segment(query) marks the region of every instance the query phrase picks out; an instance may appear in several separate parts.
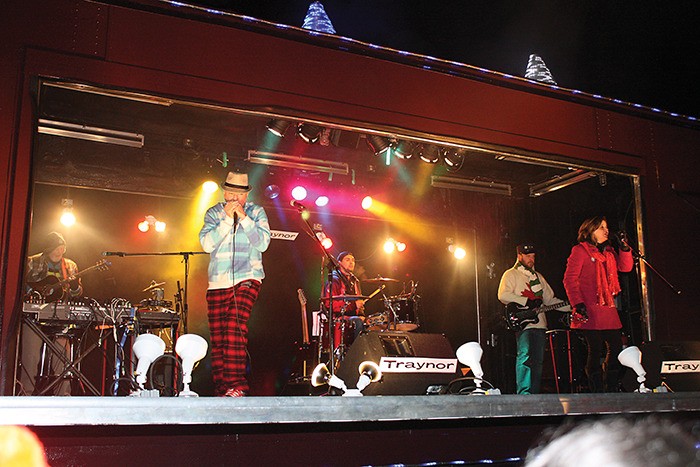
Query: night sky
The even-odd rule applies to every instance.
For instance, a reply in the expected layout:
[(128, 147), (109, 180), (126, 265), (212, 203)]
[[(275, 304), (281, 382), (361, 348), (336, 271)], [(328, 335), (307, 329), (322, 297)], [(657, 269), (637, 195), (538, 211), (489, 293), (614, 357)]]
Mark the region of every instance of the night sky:
[[(541, 56), (560, 86), (700, 118), (700, 94), (696, 90), (700, 79), (700, 66), (697, 62), (700, 36), (697, 20), (700, 4), (690, 1), (664, 2), (580, 1), (483, 1), (399, 0), (389, 1), (327, 0), (322, 2), (337, 34), (377, 45), (459, 62), (519, 76), (524, 76), (529, 54), (535, 53)], [(244, 1), (210, 0), (197, 3), (277, 23), (301, 26), (311, 1), (252, 0)]]

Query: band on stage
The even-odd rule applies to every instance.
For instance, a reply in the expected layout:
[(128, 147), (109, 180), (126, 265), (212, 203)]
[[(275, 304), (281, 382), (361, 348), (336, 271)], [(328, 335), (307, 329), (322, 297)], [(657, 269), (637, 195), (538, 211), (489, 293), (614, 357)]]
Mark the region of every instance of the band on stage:
[[(559, 313), (567, 333), (574, 333), (586, 347), (585, 385), (579, 389), (591, 392), (619, 392), (621, 367), (616, 357), (623, 347), (622, 326), (615, 301), (621, 289), (617, 273), (631, 271), (635, 261), (625, 232), (611, 236), (606, 219), (598, 215), (582, 222), (567, 261), (562, 283), (566, 295), (558, 298), (548, 280), (534, 267), (539, 248), (536, 242), (523, 242), (516, 246), (515, 263), (501, 276), (497, 296), (502, 305), (502, 321), (515, 343), (515, 393), (536, 394), (541, 392), (546, 348), (554, 353), (554, 335), (547, 317), (550, 310)], [(111, 264), (105, 260), (83, 270), (65, 255), (68, 247), (62, 233), (50, 232), (44, 240), (41, 252), (28, 258), (24, 275), (25, 295), (16, 380), (20, 395), (119, 395), (119, 381), (129, 376), (129, 360), (122, 351), (116, 351), (112, 388), (96, 388), (81, 371), (80, 362), (84, 356), (85, 323), (93, 323), (96, 314), (102, 317), (101, 326), (113, 335), (117, 348), (140, 333), (161, 332), (164, 328), (171, 348), (179, 331), (187, 326), (187, 269), (184, 291), (178, 283), (175, 301), (164, 300), (163, 282), (152, 281), (141, 292), (151, 295), (134, 307), (128, 301), (101, 305), (85, 298), (82, 281), (84, 274), (107, 269)], [(206, 301), (210, 339), (209, 344), (214, 396), (241, 397), (252, 393), (249, 382), (248, 323), (265, 278), (263, 256), (270, 244), (271, 232), (265, 209), (248, 198), (251, 188), (247, 173), (230, 172), (221, 184), (224, 199), (207, 209), (199, 236), (202, 251), (209, 255)], [(349, 249), (333, 256), (324, 251), (328, 273), (321, 287), (318, 311), (308, 315), (303, 289), (298, 289), (302, 308), (303, 337), (300, 349), (313, 357), (301, 359), (306, 367), (291, 372), (293, 378), (308, 379), (312, 363), (329, 362), (336, 370), (360, 335), (369, 332), (421, 333), (422, 312), (417, 282), (384, 277), (356, 276), (356, 257)], [(387, 296), (388, 287), (397, 293)]]

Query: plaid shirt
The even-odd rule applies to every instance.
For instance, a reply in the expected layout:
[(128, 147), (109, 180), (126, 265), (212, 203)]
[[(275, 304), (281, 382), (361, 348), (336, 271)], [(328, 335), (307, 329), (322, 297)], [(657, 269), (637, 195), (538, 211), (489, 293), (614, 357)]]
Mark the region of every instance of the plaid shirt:
[(244, 206), (246, 217), (239, 220), (235, 235), (235, 246), (233, 239), (234, 224), (232, 218), (227, 216), (224, 210), (224, 203), (218, 203), (207, 210), (204, 217), (204, 224), (199, 234), (200, 242), (204, 251), (210, 253), (210, 261), (208, 269), (209, 289), (222, 289), (231, 287), (243, 281), (251, 279), (262, 281), (264, 274), (262, 259), (262, 253), (268, 249), (271, 237), (268, 219), (264, 209), (260, 206), (247, 201)]
[[(77, 264), (73, 261), (65, 257), (58, 263), (52, 263), (46, 254), (41, 253), (28, 257), (25, 272), (25, 282), (27, 283), (25, 292), (31, 292), (31, 283), (38, 282), (50, 275), (54, 276), (60, 281), (72, 276), (79, 272)], [(83, 291), (79, 278), (75, 283), (69, 285), (78, 285), (75, 289), (70, 288), (69, 295), (74, 297), (81, 295)]]

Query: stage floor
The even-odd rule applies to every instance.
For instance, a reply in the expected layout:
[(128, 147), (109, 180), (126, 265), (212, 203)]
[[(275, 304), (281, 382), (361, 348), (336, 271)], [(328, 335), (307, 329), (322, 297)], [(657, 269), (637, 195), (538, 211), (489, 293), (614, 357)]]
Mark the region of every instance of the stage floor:
[(0, 397), (0, 424), (15, 424), (33, 426), (112, 425), (198, 425), (209, 424), (247, 425), (417, 421), (503, 418), (554, 417), (580, 415), (635, 413), (700, 412), (700, 392), (642, 394), (628, 393), (603, 394), (537, 395), (471, 395), (324, 397), (301, 396), (226, 398), (202, 397), (198, 398), (98, 397)]

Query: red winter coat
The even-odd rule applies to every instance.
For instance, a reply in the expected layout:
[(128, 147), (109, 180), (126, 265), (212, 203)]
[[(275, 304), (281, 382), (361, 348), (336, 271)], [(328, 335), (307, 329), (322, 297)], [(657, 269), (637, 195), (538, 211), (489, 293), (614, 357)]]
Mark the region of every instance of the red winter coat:
[[(583, 242), (574, 246), (568, 259), (563, 281), (572, 308), (577, 304), (582, 303), (586, 305), (589, 320), (585, 323), (571, 322), (571, 329), (598, 330), (620, 329), (622, 325), (617, 310), (614, 306), (597, 305), (596, 265), (593, 255), (597, 250), (596, 246)], [(615, 261), (614, 268), (621, 272), (631, 272), (634, 263), (631, 251), (621, 251), (617, 254), (612, 247), (606, 246), (607, 250), (612, 252)]]

